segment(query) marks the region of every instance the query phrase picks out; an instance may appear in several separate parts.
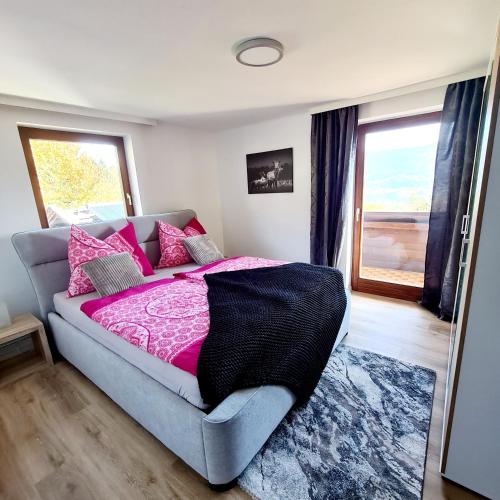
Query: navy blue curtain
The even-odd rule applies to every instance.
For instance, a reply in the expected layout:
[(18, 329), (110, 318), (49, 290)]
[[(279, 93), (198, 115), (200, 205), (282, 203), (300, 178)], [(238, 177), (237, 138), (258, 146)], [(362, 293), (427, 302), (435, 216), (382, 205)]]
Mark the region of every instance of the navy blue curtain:
[(461, 232), (462, 218), (466, 213), (470, 190), (479, 125), (484, 83), (484, 78), (478, 78), (449, 85), (446, 91), (436, 158), (434, 183), (427, 244), (422, 305), (439, 315), (443, 319), (451, 320), (457, 283), (462, 236)]
[(312, 167), (311, 178), (312, 186), (311, 211), (310, 252), (311, 263), (336, 267), (338, 263), (344, 233), (345, 213), (345, 194), (350, 171), (354, 160), (356, 148), (358, 121), (358, 106), (354, 106), (312, 115), (311, 142)]

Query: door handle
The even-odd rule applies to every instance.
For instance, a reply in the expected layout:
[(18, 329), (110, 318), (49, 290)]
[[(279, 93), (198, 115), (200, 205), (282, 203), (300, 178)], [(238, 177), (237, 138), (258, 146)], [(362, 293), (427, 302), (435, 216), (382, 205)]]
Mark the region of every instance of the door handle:
[(470, 216), (469, 214), (465, 214), (462, 219), (461, 232), (462, 235), (466, 235), (468, 233)]
[(467, 238), (463, 238), (462, 243), (461, 251), (460, 256), (460, 264), (459, 264), (461, 268), (465, 268), (467, 264), (466, 259), (466, 257), (464, 262), (463, 258), (464, 254), (466, 245), (468, 245), (470, 241), (471, 240)]
[(131, 195), (128, 193), (126, 193), (126, 197), (129, 205), (131, 206), (133, 205)]
[(355, 218), (356, 218), (356, 222), (359, 222), (360, 218), (360, 208), (358, 207), (355, 212), (356, 213)]

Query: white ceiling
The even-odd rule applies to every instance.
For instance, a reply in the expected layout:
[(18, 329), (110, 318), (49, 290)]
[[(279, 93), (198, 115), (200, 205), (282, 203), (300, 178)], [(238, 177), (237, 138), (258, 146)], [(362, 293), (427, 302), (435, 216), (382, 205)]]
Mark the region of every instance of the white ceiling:
[[(0, 0), (0, 93), (86, 107), (189, 125), (215, 127), (237, 124), (286, 113), (328, 101), (358, 97), (477, 68), (487, 63), (494, 39), (500, 8), (499, 0), (106, 0)], [(250, 36), (268, 36), (280, 40), (285, 45), (285, 57), (276, 66), (253, 68), (237, 64), (231, 52), (233, 43)]]

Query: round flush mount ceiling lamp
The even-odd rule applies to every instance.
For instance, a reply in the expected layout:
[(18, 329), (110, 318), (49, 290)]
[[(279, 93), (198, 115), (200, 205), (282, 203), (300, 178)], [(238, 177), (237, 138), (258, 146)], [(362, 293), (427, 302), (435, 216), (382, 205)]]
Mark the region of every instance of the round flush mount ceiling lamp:
[(236, 44), (234, 51), (237, 61), (247, 66), (258, 67), (268, 66), (278, 62), (283, 58), (284, 47), (279, 41), (269, 38), (260, 37), (242, 41)]

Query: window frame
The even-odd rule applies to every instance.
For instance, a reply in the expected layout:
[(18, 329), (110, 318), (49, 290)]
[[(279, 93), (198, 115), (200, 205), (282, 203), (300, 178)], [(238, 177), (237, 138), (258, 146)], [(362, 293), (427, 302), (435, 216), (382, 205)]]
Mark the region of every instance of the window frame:
[(123, 136), (104, 135), (92, 133), (40, 128), (24, 126), (19, 125), (18, 129), (32, 187), (39, 218), (42, 228), (49, 228), (47, 216), (39, 181), (35, 163), (31, 149), (30, 140), (35, 139), (66, 142), (107, 144), (115, 146), (117, 151), (118, 160), (125, 207), (127, 216), (135, 216), (133, 199), (131, 191)]
[[(358, 134), (356, 152), (354, 187), (353, 234), (351, 268), (351, 288), (356, 291), (416, 302), (421, 299), (422, 288), (408, 285), (372, 280), (360, 276), (360, 268), (362, 239), (363, 205), (364, 171), (365, 143), (366, 135), (371, 132), (380, 132), (414, 126), (441, 122), (442, 111), (431, 112), (365, 123), (358, 125)], [(358, 220), (356, 216), (358, 209), (360, 215)]]

